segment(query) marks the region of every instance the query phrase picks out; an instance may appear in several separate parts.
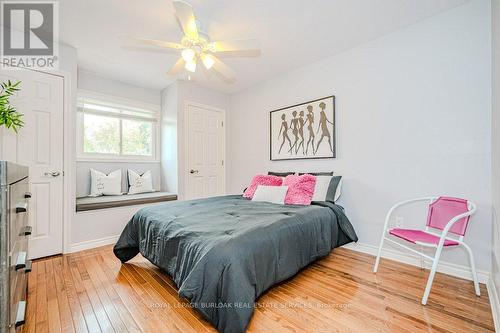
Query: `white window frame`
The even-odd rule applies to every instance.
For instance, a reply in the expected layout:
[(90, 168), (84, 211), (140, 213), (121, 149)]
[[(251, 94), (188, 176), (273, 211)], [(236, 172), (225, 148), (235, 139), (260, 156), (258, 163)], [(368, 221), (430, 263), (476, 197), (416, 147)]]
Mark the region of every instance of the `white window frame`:
[[(76, 137), (76, 143), (77, 161), (120, 162), (159, 162), (160, 158), (160, 121), (161, 107), (157, 105), (120, 97), (78, 89), (78, 101), (85, 98), (103, 102), (107, 105), (117, 107), (115, 108), (125, 107), (128, 109), (135, 109), (146, 110), (153, 114), (152, 127), (152, 156), (112, 154), (98, 153), (85, 153), (83, 150), (84, 127), (83, 116), (84, 113), (95, 114), (101, 116), (107, 116), (111, 118), (123, 119), (144, 120), (139, 117), (120, 115), (106, 114), (106, 112), (88, 112), (82, 112), (77, 104), (76, 126), (77, 130)], [(120, 152), (122, 148), (121, 144), (122, 136), (122, 126), (120, 120)]]

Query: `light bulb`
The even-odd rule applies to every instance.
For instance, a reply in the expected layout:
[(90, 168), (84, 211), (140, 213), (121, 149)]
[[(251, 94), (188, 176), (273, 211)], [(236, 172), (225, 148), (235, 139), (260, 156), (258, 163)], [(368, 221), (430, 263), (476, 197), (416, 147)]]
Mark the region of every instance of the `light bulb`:
[(186, 70), (193, 73), (196, 71), (196, 65), (197, 65), (195, 60), (193, 58), (193, 60), (186, 62), (185, 67)]
[(187, 48), (183, 50), (181, 54), (185, 62), (188, 62), (193, 61), (193, 60), (195, 56), (195, 51), (193, 49)]
[(201, 58), (204, 65), (207, 70), (208, 70), (214, 65), (215, 61), (213, 57), (209, 54), (202, 54), (202, 56)]

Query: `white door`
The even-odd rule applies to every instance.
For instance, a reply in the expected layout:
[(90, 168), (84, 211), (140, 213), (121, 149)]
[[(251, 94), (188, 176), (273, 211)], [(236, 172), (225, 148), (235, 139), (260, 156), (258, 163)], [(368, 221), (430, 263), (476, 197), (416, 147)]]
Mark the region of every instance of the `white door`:
[(29, 204), (29, 217), (32, 228), (28, 251), (30, 258), (37, 258), (62, 253), (63, 207), (63, 78), (58, 76), (28, 70), (2, 71), (0, 73), (0, 81), (21, 81), (19, 92), (11, 98), (11, 104), (20, 112), (24, 114), (23, 120), (25, 124), (17, 135), (10, 130), (4, 128), (0, 129), (0, 159), (6, 160), (28, 166), (30, 171), (30, 190), (32, 194)]
[(225, 193), (224, 150), (225, 142), (224, 127), (224, 111), (209, 107), (193, 104), (187, 104), (186, 125), (187, 123), (187, 143), (186, 147), (187, 165), (186, 175), (187, 179), (185, 199), (192, 199), (222, 195)]

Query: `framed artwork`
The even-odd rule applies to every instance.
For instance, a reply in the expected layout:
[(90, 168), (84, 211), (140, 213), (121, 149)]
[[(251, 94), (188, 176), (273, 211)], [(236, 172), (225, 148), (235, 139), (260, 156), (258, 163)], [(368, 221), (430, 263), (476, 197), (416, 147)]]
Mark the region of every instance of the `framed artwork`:
[(270, 157), (271, 161), (282, 160), (307, 159), (335, 158), (336, 154), (335, 111), (335, 96), (327, 97), (279, 109), (270, 112)]

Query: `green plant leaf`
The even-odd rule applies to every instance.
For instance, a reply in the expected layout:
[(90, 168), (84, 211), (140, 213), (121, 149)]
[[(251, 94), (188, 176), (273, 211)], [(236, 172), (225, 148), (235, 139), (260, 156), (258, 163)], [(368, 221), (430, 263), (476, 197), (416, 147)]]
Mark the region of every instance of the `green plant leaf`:
[(0, 126), (4, 126), (9, 129), (11, 129), (16, 133), (18, 133), (18, 130), (24, 126), (24, 121), (22, 120), (23, 114), (17, 112), (15, 108), (11, 105), (9, 99), (15, 92), (20, 90), (21, 80), (14, 83), (9, 80), (6, 82), (1, 83), (0, 100)]

